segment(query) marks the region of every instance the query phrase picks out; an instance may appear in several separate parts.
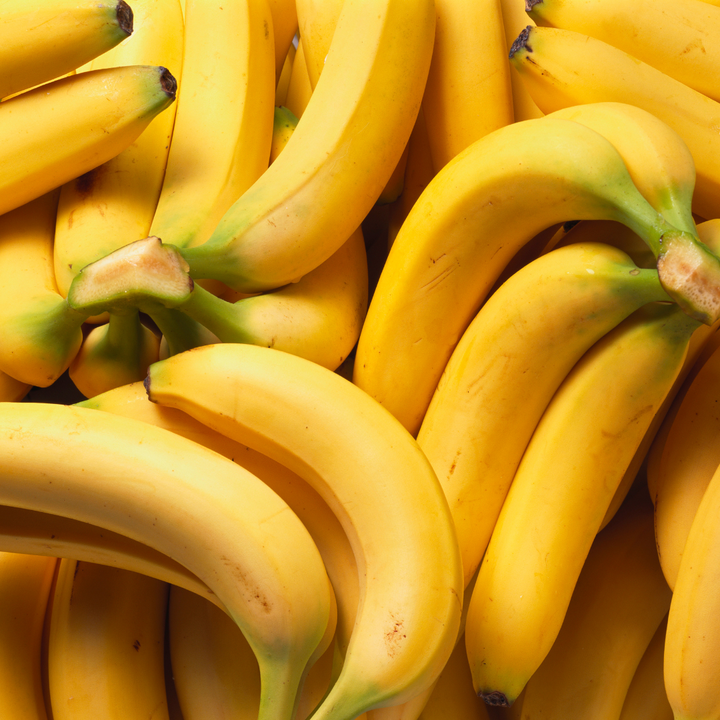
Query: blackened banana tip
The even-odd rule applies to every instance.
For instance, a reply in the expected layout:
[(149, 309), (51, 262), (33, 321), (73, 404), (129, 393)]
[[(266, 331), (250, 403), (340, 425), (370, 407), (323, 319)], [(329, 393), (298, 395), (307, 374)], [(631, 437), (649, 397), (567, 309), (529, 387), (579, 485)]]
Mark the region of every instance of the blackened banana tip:
[(509, 56), (511, 58), (518, 52), (525, 49), (529, 52), (532, 51), (528, 44), (529, 36), (533, 26), (527, 25), (513, 42), (510, 49)]
[(542, 0), (525, 0), (525, 12), (530, 13), (535, 6), (536, 5), (540, 4), (544, 1)]
[(134, 27), (133, 23), (134, 21), (134, 16), (131, 7), (123, 0), (118, 0), (117, 10), (116, 15), (119, 26), (128, 36), (132, 34)]
[(177, 80), (167, 68), (160, 66), (160, 80), (161, 86), (165, 93), (174, 100), (177, 92)]

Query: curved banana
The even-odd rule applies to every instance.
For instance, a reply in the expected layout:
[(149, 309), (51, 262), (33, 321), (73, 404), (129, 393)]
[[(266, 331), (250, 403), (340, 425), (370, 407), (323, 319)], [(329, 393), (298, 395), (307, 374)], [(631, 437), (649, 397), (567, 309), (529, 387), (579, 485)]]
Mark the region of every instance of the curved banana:
[(54, 557), (35, 556), (10, 552), (0, 552), (0, 712), (3, 717), (21, 720), (45, 720), (49, 717), (45, 703), (42, 682), (43, 671), (41, 646), (47, 606), (57, 561)]
[(431, 0), (345, 0), (321, 77), (290, 141), (282, 154), (244, 195), (229, 209), (209, 239), (201, 245), (181, 250), (195, 278), (214, 278), (241, 292), (254, 292), (277, 288), (300, 278), (331, 256), (360, 224), (374, 204), (400, 158), (409, 137), (422, 96), (431, 55), (435, 18)]
[(267, 0), (271, 14), (272, 26), (272, 32), (274, 40), (274, 50), (276, 83), (280, 76), (285, 59), (289, 51), (298, 27), (296, 4), (294, 0)]
[(720, 394), (720, 347), (716, 349), (699, 370), (682, 397), (665, 439), (654, 488), (657, 546), (663, 571), (670, 587), (675, 586), (687, 538), (699, 505), (711, 479), (720, 462), (718, 443), (720, 436), (720, 416), (717, 411)]
[(293, 61), (291, 72), (288, 82), (288, 86), (285, 99), (285, 104), (290, 111), (298, 118), (302, 117), (312, 95), (313, 90), (305, 58), (304, 46), (300, 43), (297, 48)]
[(639, 270), (624, 252), (603, 244), (582, 243), (556, 249), (525, 266), (507, 280), (486, 302), (462, 336), (449, 360), (420, 427), (417, 440), (438, 475), (451, 508), (463, 560), (464, 575), (467, 584), (479, 566), (509, 488), (533, 431), (558, 387), (583, 354), (624, 319), (646, 303), (667, 298), (654, 269)]
[(85, 408), (45, 403), (0, 403), (0, 452), (3, 480), (0, 490), (0, 503), (58, 514), (99, 526), (144, 543), (184, 565), (215, 593), (249, 640), (260, 665), (262, 681), (260, 720), (287, 720), (291, 714), (298, 685), (307, 662), (328, 630), (332, 594), (330, 584), (316, 546), (300, 521), (271, 489), (243, 468), (196, 443), (145, 423)]
[(274, 51), (271, 14), (267, 0), (244, 0), (223, 4), (187, 0), (183, 73), (165, 175), (150, 228), (145, 234), (158, 236), (165, 242), (181, 247), (200, 244), (206, 241), (226, 211), (260, 176), (268, 166), (272, 139), (275, 84)]
[(47, 658), (49, 696), (54, 720), (74, 720), (94, 717), (113, 718), (146, 717), (161, 720), (169, 720), (164, 673), (164, 639), (169, 585), (156, 579), (116, 568), (64, 559), (60, 561), (50, 616)]
[(270, 153), (270, 163), (274, 162), (277, 157), (284, 148), (292, 135), (297, 125), (298, 119), (287, 107), (281, 106), (277, 106), (274, 111), (273, 132)]
[(332, 41), (333, 36), (344, 4), (344, 0), (296, 0), (299, 42), (303, 49), (302, 51), (306, 66), (311, 88), (315, 88), (322, 72)]
[(720, 90), (711, 79), (720, 61), (720, 52), (714, 40), (720, 33), (720, 9), (702, 0), (640, 0), (630, 5), (617, 0), (526, 0), (526, 11), (537, 25), (560, 28), (584, 34), (605, 42), (622, 50), (692, 88), (716, 100), (720, 100)]
[[(168, 625), (172, 671), (184, 720), (253, 720), (257, 717), (260, 700), (260, 679), (256, 660), (249, 645), (238, 628), (227, 615), (198, 596), (173, 586), (170, 590)], [(333, 643), (309, 670), (298, 699), (294, 716), (295, 720), (304, 720), (318, 703), (330, 685), (333, 653)]]
[[(64, 184), (61, 190), (56, 223), (54, 254), (56, 281), (61, 294), (65, 296), (74, 277), (88, 264), (117, 248), (148, 236), (163, 180), (177, 104), (160, 116), (127, 148), (106, 162)], [(128, 41), (90, 63), (91, 70), (133, 65), (155, 65), (171, 68), (180, 86), (183, 61), (183, 18), (179, 0), (135, 0), (134, 8), (136, 30)]]
[(462, 569), (451, 516), (437, 478), (420, 449), (394, 418), (363, 392), (342, 377), (314, 363), (277, 350), (249, 345), (225, 343), (198, 348), (151, 365), (146, 383), (149, 399), (162, 405), (176, 407), (218, 431), (277, 460), (299, 474), (318, 491), (338, 517), (348, 535), (357, 560), (360, 579), (360, 597), (358, 614), (340, 675), (313, 716), (313, 720), (348, 720), (373, 707), (402, 703), (418, 694), (436, 679), (453, 648), (459, 627), (463, 588)]
[(0, 402), (11, 401), (20, 401), (26, 396), (32, 387), (32, 385), (17, 380), (4, 372), (0, 371)]
[(284, 107), (286, 104), (287, 93), (292, 73), (292, 69), (296, 53), (296, 48), (293, 41), (290, 46), (282, 67), (281, 73), (277, 83), (275, 97), (275, 107)]
[(501, 0), (436, 0), (436, 31), (432, 58), (423, 100), (423, 106), (434, 167), (436, 172), (464, 149), (483, 136), (514, 121), (511, 79), (503, 23)]
[(127, 383), (138, 381), (144, 378), (150, 365), (159, 359), (159, 337), (141, 322), (137, 311), (126, 313), (111, 313), (107, 323), (93, 327), (85, 337), (79, 350), (68, 368), (69, 375), (73, 383), (85, 397), (90, 397)]
[(692, 213), (692, 201), (696, 178), (695, 164), (691, 153), (686, 143), (674, 129), (651, 113), (636, 106), (625, 103), (611, 102), (598, 102), (555, 110), (550, 116), (573, 120), (594, 129), (609, 140), (621, 155), (633, 182), (650, 204), (674, 227), (692, 234), (697, 231)]
[(82, 326), (89, 314), (74, 310), (57, 290), (53, 270), (53, 243), (56, 211), (59, 193), (56, 189), (0, 216), (0, 325), (2, 329), (2, 341), (0, 345), (0, 370), (3, 374), (4, 400), (21, 400), (22, 385), (47, 387), (56, 381), (67, 369), (77, 354), (83, 341)]
[(550, 720), (572, 717), (595, 720), (619, 717), (626, 694), (645, 651), (668, 612), (672, 594), (664, 579), (655, 550), (652, 505), (644, 487), (639, 486), (638, 491), (628, 498), (612, 521), (595, 539), (583, 565), (560, 631), (546, 658), (529, 680), (525, 688), (521, 718), (546, 718)]
[(718, 602), (718, 569), (720, 565), (720, 540), (717, 519), (720, 508), (720, 473), (716, 470), (699, 505), (688, 534), (673, 591), (673, 595), (668, 615), (663, 666), (666, 692), (675, 718), (716, 718), (720, 712), (720, 664), (716, 650), (720, 643), (720, 608)]
[(496, 280), (518, 250), (542, 230), (569, 219), (613, 219), (628, 225), (654, 249), (670, 226), (647, 202), (632, 182), (622, 158), (611, 143), (594, 130), (575, 122), (558, 118), (541, 118), (505, 126), (477, 141), (442, 169), (432, 180), (413, 207), (394, 241), (372, 298), (358, 344), (353, 381), (392, 412), (412, 434), (416, 433), (450, 354)]
[(667, 615), (658, 627), (637, 667), (626, 695), (618, 720), (673, 720), (673, 713), (665, 690), (663, 674), (663, 659), (667, 620)]
[(673, 304), (653, 303), (635, 312), (594, 345), (572, 369), (552, 399), (530, 439), (496, 523), (469, 602), (465, 638), (476, 691), (491, 704), (511, 704), (546, 657), (560, 629), (579, 574), (609, 504), (648, 427), (681, 370), (690, 337), (699, 324)]
[(713, 159), (720, 151), (720, 138), (713, 128), (720, 111), (720, 104), (612, 45), (584, 34), (562, 29), (529, 26), (518, 36), (510, 52), (510, 62), (519, 73), (538, 106), (546, 113), (565, 107), (603, 101), (629, 103), (648, 111), (666, 123), (682, 137), (693, 155), (696, 167), (696, 186), (693, 198), (693, 209), (701, 218), (708, 219), (720, 216), (720, 174)]
[(3, 3), (0, 25), (0, 66), (4, 69), (0, 81), (0, 98), (4, 98), (52, 80), (73, 71), (122, 42), (133, 33), (133, 9), (123, 0), (83, 0), (55, 0), (50, 3), (28, 3), (21, 0), (13, 0)]
[(134, 142), (153, 120), (174, 101), (177, 82), (165, 67), (145, 66), (127, 66), (81, 73), (53, 81), (3, 102), (0, 108), (0, 132), (4, 139), (0, 180), (0, 213), (4, 213), (34, 199), (76, 177), (83, 175), (114, 157)]
[(294, 472), (264, 455), (213, 430), (184, 412), (150, 402), (142, 383), (131, 383), (81, 402), (77, 405), (136, 419), (166, 429), (196, 442), (233, 460), (257, 476), (282, 498), (298, 516), (315, 541), (333, 586), (338, 610), (336, 640), (341, 655), (345, 654), (355, 620), (359, 594), (356, 562), (347, 537), (340, 523), (316, 491)]
[(53, 514), (0, 505), (0, 552), (64, 558), (114, 567), (142, 574), (183, 588), (206, 599), (224, 610), (224, 606), (213, 592), (193, 574), (174, 560), (142, 543), (94, 525)]

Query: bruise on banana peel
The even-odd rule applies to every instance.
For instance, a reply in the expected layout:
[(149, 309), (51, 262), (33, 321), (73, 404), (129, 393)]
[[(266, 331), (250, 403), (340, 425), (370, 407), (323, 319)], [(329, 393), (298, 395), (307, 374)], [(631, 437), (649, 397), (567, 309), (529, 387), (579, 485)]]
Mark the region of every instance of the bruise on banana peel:
[(157, 236), (151, 236), (122, 247), (83, 268), (71, 284), (66, 301), (74, 309), (94, 314), (106, 311), (120, 311), (130, 308), (150, 309), (154, 306), (173, 307), (187, 300), (194, 287), (194, 281), (190, 278), (188, 265), (174, 246), (164, 245)]
[(657, 267), (660, 280), (666, 291), (679, 306), (691, 317), (707, 325), (713, 325), (720, 317), (720, 259), (704, 243), (690, 235), (678, 231), (665, 233), (660, 240), (662, 249), (657, 258)]

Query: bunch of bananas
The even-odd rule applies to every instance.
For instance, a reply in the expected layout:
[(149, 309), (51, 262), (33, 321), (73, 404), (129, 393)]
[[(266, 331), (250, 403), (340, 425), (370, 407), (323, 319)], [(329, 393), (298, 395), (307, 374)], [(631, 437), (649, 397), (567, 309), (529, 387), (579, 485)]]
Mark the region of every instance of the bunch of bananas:
[(720, 8), (704, 0), (635, 0), (339, 0), (8, 0), (0, 3), (0, 128), (6, 127), (0, 172), (0, 645), (0, 717), (22, 720), (147, 717), (163, 720), (532, 720), (542, 718), (720, 720), (720, 450), (720, 145), (720, 93), (713, 82)]

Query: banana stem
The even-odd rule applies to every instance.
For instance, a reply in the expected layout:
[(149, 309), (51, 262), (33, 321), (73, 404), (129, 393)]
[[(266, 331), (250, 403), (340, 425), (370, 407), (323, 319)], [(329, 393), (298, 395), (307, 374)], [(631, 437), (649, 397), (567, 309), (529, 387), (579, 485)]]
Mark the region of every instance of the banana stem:
[(215, 343), (219, 341), (217, 337), (203, 325), (184, 313), (174, 308), (156, 307), (148, 313), (161, 332), (168, 346), (168, 355), (171, 356), (193, 348)]

